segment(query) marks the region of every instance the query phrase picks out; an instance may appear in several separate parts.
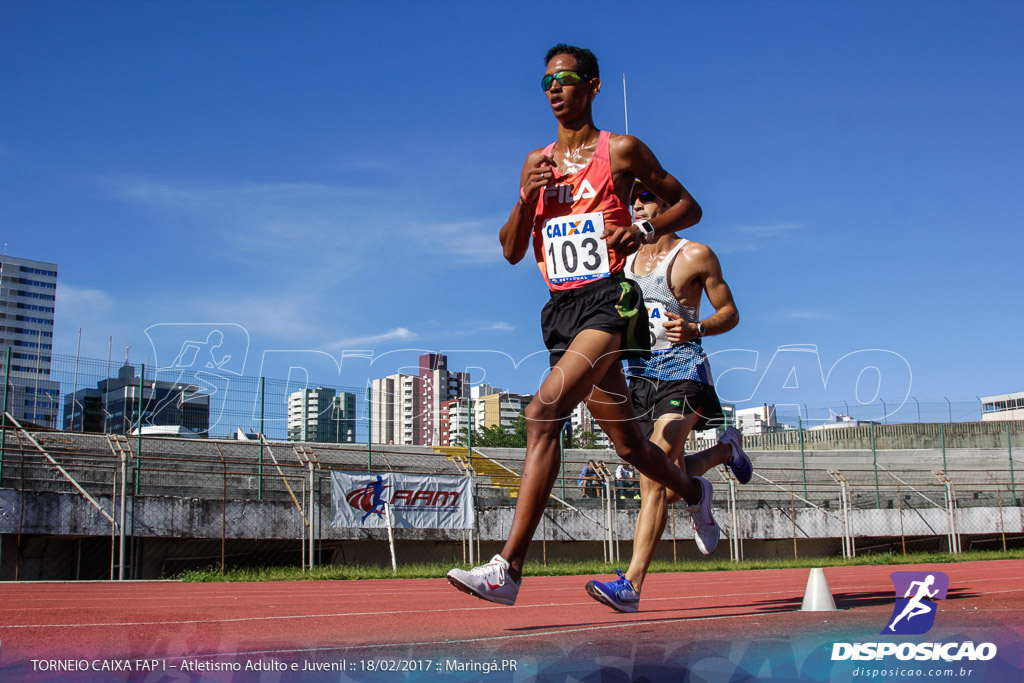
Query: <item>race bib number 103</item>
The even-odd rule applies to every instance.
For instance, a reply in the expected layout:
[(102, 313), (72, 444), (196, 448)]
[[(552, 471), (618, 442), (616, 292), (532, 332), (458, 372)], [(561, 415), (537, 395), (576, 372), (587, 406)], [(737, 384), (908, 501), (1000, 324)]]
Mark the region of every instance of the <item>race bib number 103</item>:
[(543, 225), (543, 241), (548, 279), (551, 283), (597, 279), (608, 277), (610, 273), (610, 263), (607, 244), (603, 238), (604, 226), (603, 214), (598, 212), (551, 218)]

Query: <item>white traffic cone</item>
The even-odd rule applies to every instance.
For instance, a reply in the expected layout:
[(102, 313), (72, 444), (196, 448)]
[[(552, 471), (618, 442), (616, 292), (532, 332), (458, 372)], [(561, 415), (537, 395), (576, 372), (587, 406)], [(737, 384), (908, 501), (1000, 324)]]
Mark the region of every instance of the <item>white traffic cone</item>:
[(822, 568), (812, 568), (810, 572), (802, 604), (801, 611), (837, 611), (827, 579)]

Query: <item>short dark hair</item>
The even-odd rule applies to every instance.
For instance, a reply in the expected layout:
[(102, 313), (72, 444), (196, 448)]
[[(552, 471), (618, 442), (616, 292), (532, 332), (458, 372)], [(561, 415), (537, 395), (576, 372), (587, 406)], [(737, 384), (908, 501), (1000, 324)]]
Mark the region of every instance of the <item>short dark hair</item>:
[(599, 77), (599, 70), (597, 58), (589, 49), (581, 48), (564, 44), (558, 44), (547, 51), (544, 60), (545, 66), (553, 58), (560, 54), (567, 54), (575, 58), (580, 75), (586, 79)]

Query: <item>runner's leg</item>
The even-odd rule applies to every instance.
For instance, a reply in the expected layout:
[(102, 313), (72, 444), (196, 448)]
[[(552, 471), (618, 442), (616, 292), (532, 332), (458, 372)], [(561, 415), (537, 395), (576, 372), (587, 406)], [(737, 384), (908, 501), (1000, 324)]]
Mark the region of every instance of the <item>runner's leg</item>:
[(621, 334), (589, 329), (581, 332), (574, 338), (565, 353), (542, 383), (537, 393), (524, 412), (527, 426), (527, 447), (515, 511), (508, 538), (500, 554), (510, 565), (510, 574), (514, 580), (518, 580), (531, 540), (538, 525), (558, 474), (559, 458), (558, 441), (563, 424), (575, 406), (587, 396), (600, 379), (609, 374), (609, 368), (617, 368)]
[(629, 398), (628, 388), (620, 365), (616, 364), (604, 376), (585, 400), (589, 410), (611, 441), (619, 457), (633, 465), (636, 471), (664, 485), (670, 490), (680, 495), (691, 504), (699, 503), (702, 495), (700, 485), (666, 455), (664, 450), (644, 438)]
[[(684, 465), (687, 472), (690, 476), (701, 476), (715, 467), (724, 465), (729, 462), (732, 456), (731, 447), (727, 444), (716, 444), (716, 445), (694, 454), (686, 455), (684, 459)], [(671, 505), (681, 500), (677, 493), (667, 492), (667, 504)]]
[[(635, 528), (632, 557), (625, 575), (639, 595), (648, 570), (667, 523), (667, 493), (665, 487), (640, 474), (641, 504)], [(687, 415), (673, 414), (660, 416), (656, 421), (651, 441), (664, 450), (675, 463), (683, 454), (686, 437), (699, 418), (696, 413)], [(692, 471), (687, 463), (687, 473), (691, 476), (700, 476), (704, 471)]]

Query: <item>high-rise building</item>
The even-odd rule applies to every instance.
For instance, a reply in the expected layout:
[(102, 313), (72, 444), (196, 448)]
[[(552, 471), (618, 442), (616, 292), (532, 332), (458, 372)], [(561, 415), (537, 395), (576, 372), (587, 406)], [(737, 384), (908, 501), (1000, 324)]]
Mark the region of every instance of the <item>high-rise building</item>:
[(471, 419), (468, 411), (470, 399), (465, 398), (458, 398), (441, 402), (439, 414), (439, 429), (437, 434), (439, 446), (452, 446), (460, 439), (464, 445), (469, 437), (467, 433), (469, 429), (475, 430), (480, 427), (474, 420), (471, 427), (466, 422)]
[(473, 387), (473, 406), (475, 429), (499, 425), (507, 432), (514, 433), (515, 423), (533, 396), (521, 395), (488, 387), (489, 393), (477, 393), (477, 387)]
[(397, 374), (374, 380), (371, 386), (371, 439), (373, 443), (435, 446), (442, 445), (442, 424), (447, 433), (450, 408), (445, 403), (468, 395), (470, 379), (469, 373), (447, 371), (447, 357), (438, 353), (429, 353), (419, 356), (418, 375)]
[(610, 440), (589, 411), (585, 403), (581, 402), (576, 406), (571, 415), (570, 420), (573, 436), (579, 436), (584, 443), (589, 443), (591, 447), (602, 448), (611, 448)]
[(287, 438), (291, 441), (338, 443), (355, 443), (355, 394), (348, 392), (338, 392), (333, 388), (318, 387), (313, 389), (305, 389), (289, 394), (287, 409)]
[(420, 398), (420, 410), (421, 418), (417, 445), (440, 445), (442, 409), (440, 404), (454, 399), (469, 396), (470, 375), (464, 372), (450, 372), (447, 368), (447, 357), (439, 353), (429, 353), (419, 356)]
[(10, 348), (10, 383), (6, 389), (6, 403), (5, 407), (19, 422), (57, 429), (60, 394), (60, 383), (50, 380), (57, 273), (57, 264), (2, 255), (0, 259), (0, 373), (7, 374), (6, 349)]
[(441, 413), (439, 446), (451, 446), (459, 439), (464, 443), (467, 439), (467, 427), (476, 432), (488, 427), (500, 426), (507, 433), (514, 434), (516, 422), (533, 396), (510, 393), (486, 384), (471, 387), (470, 397), (452, 399), (441, 403)]
[(209, 427), (210, 395), (204, 392), (196, 385), (140, 378), (132, 365), (125, 365), (118, 369), (117, 377), (100, 380), (95, 388), (84, 388), (65, 396), (63, 428), (68, 431), (117, 433), (124, 434), (132, 433), (137, 429), (141, 413), (143, 432), (149, 427), (181, 426), (195, 435), (208, 436)]
[(414, 445), (419, 434), (420, 416), (420, 377), (399, 373), (371, 381), (371, 442), (381, 444)]

